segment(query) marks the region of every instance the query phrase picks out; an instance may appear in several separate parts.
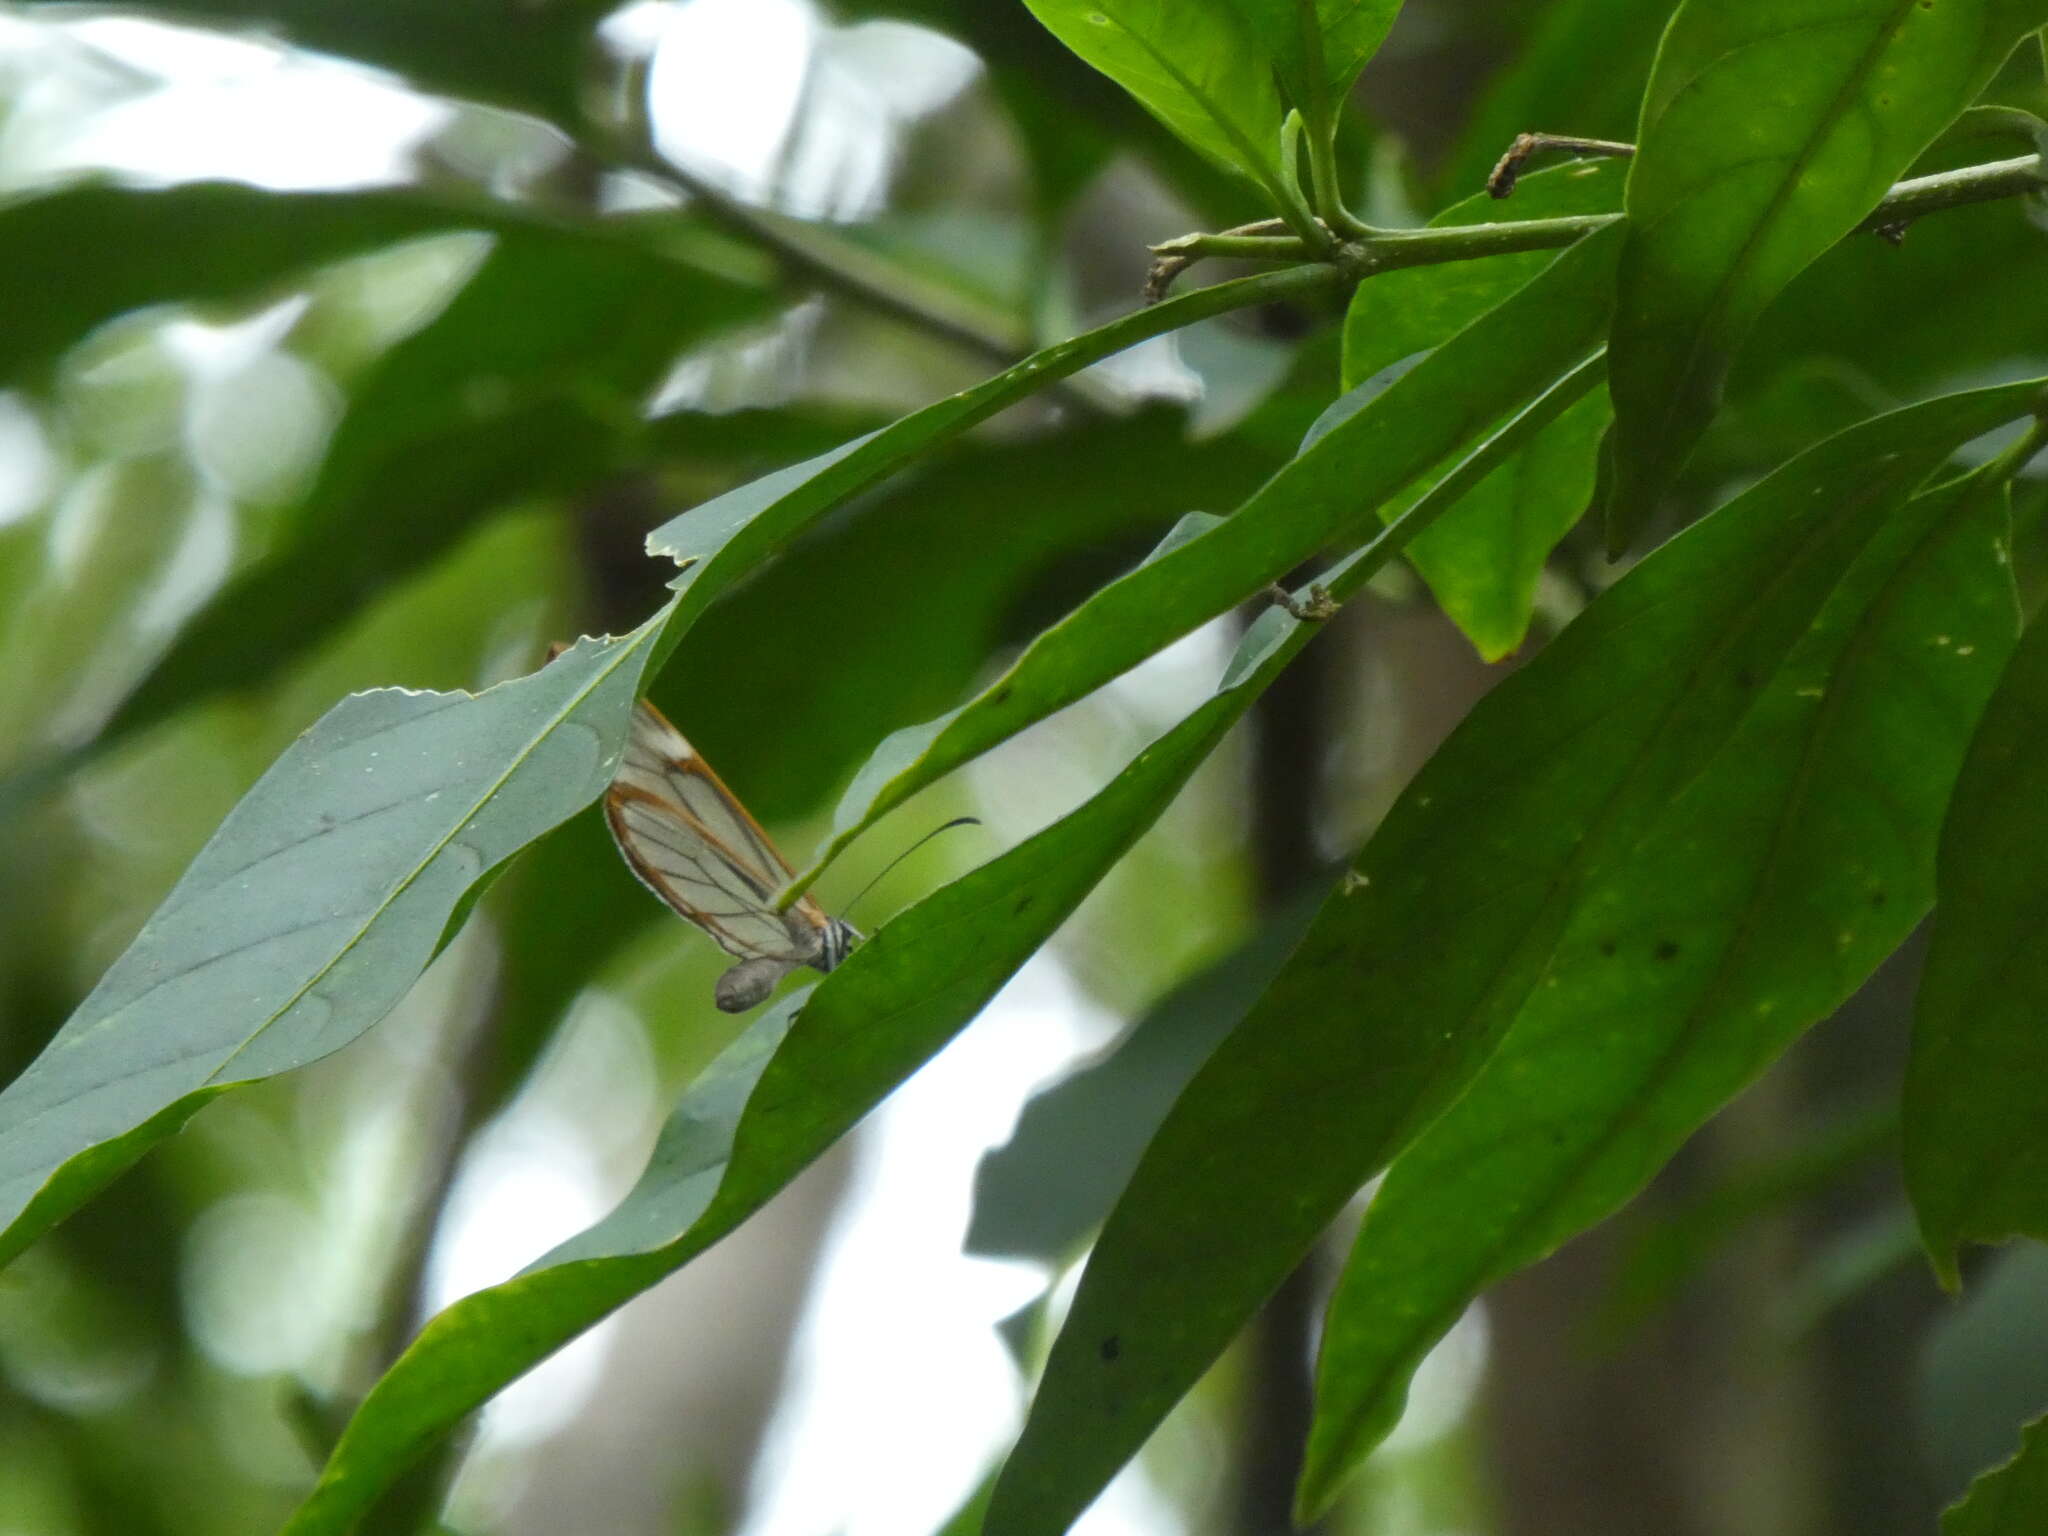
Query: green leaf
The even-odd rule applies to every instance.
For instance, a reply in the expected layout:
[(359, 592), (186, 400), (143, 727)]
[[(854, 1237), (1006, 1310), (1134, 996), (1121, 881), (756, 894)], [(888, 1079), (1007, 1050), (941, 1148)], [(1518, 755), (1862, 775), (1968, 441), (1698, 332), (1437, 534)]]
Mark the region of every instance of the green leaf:
[(687, 567), (678, 587), (690, 590), (685, 605), (694, 614), (713, 592), (776, 552), (830, 508), (1021, 399), (1137, 342), (1248, 304), (1302, 295), (1336, 285), (1341, 279), (1332, 269), (1306, 265), (1280, 273), (1219, 284), (1137, 312), (1035, 353), (1004, 372), (853, 441), (744, 485), (675, 517), (648, 535), (647, 550)]
[(1749, 492), (1633, 571), (1484, 702), (1415, 780), (1265, 997), (1196, 1077), (1152, 1143), (1098, 1242), (1000, 1491), (988, 1536), (1025, 1536), (1064, 1529), (1224, 1347), (1366, 1179), (1464, 1088), (1538, 981), (1563, 926), (1572, 889), (1602, 850), (1625, 850), (1696, 773), (1703, 755), (1730, 736), (1874, 531), (1870, 506), (1893, 502), (1962, 442), (2026, 407), (2026, 387), (1948, 398), (1849, 434)]
[(1400, 9), (1400, 0), (1219, 0), (1191, 7), (1163, 0), (1025, 0), (1034, 15), (1078, 56), (1118, 83), (1183, 141), (1262, 185), (1277, 206), (1284, 201), (1275, 187), (1293, 181), (1295, 168), (1282, 166), (1279, 144), (1280, 126), (1289, 106), (1298, 107), (1311, 125), (1330, 127), (1362, 68), (1378, 50)]
[[(1958, 380), (2026, 376), (2048, 349), (2048, 312), (2030, 302), (2045, 234), (2008, 201), (1955, 209), (1917, 222), (1901, 248), (1877, 239), (1844, 241), (1809, 268), (1773, 305), (1745, 348), (1730, 389), (1756, 390), (1759, 381), (1777, 373), (1847, 364), (1856, 376), (1887, 391), (1895, 404), (1941, 392)], [(1965, 270), (1971, 281), (1955, 280)]]
[(527, 111), (568, 123), (578, 122), (595, 72), (594, 28), (615, 7), (611, 0), (553, 0), (542, 6), (523, 0), (437, 0), (429, 6), (410, 0), (354, 0), (342, 6), (330, 0), (151, 0), (141, 13), (188, 25), (245, 29), (393, 70), (427, 89)]
[(1278, 205), (1283, 178), (1279, 157), (1279, 133), (1285, 110), (1275, 72), (1277, 61), (1269, 42), (1236, 4), (1179, 4), (1172, 0), (1025, 0), (1033, 14), (1078, 56), (1117, 82), (1186, 143), (1264, 186)]
[(2029, 1536), (2039, 1527), (2041, 1511), (2048, 1506), (2048, 1418), (2039, 1418), (2023, 1428), (2020, 1448), (2010, 1461), (1977, 1477), (1962, 1500), (1942, 1513), (1941, 1536)]
[(1304, 451), (1226, 520), (1110, 585), (1035, 641), (1002, 677), (960, 710), (886, 738), (850, 786), (835, 819), (835, 834), (805, 879), (909, 795), (1027, 726), (1063, 707), (1327, 549), (1361, 541), (1379, 504), (1439, 462), (1476, 441), (1497, 419), (1525, 404), (1595, 350), (1605, 315), (1617, 231), (1609, 229), (1583, 239), (1515, 297), (1441, 347), (1354, 412), (1335, 405)]
[[(701, 620), (682, 644), (670, 674), (687, 680), (689, 737), (763, 819), (809, 810), (846, 780), (882, 734), (945, 710), (986, 677), (989, 657), (1028, 640), (1042, 625), (1123, 567), (1185, 507), (1214, 496), (1232, 502), (1254, 490), (1280, 455), (1238, 433), (1189, 442), (1182, 412), (1154, 408), (1123, 420), (1086, 421), (1019, 441), (965, 444), (814, 530)], [(813, 647), (761, 643), (799, 613), (809, 633), (831, 635), (835, 687), (821, 691)], [(762, 718), (799, 723), (805, 751), (792, 754), (786, 733), (761, 731)], [(901, 578), (909, 571), (943, 571), (943, 580), (920, 581), (906, 603)]]
[(785, 1005), (802, 1009), (801, 1028), (762, 1073), (760, 1036), (736, 1044), (730, 1070), (708, 1079), (678, 1105), (643, 1181), (613, 1215), (509, 1284), (465, 1299), (433, 1321), (367, 1399), (289, 1532), (343, 1531), (401, 1470), (465, 1414), (573, 1336), (716, 1241), (765, 1202), (966, 1023), (1147, 828), (1313, 631), (1276, 609), (1246, 634), (1225, 685), (1078, 811), (896, 917), (809, 994)]
[[(1584, 399), (1478, 486), (1406, 551), (1445, 611), (1490, 662), (1520, 646), (1533, 610), (1538, 581), (1549, 552), (1583, 513), (1591, 498), (1599, 441), (1610, 417), (1603, 397)], [(1384, 273), (1359, 286), (1345, 320), (1345, 380), (1348, 388), (1398, 359), (1437, 345), (1504, 300), (1556, 259), (1550, 252), (1535, 252)], [(1624, 169), (1615, 161), (1587, 161), (1525, 176), (1511, 205), (1482, 194), (1455, 205), (1431, 220), (1431, 228), (1491, 223), (1506, 210), (1523, 219), (1614, 212), (1620, 205)], [(1381, 516), (1391, 522), (1404, 503), (1383, 505)]]
[[(1625, 1204), (1708, 1117), (1852, 993), (1916, 925), (1931, 900), (1936, 831), (1972, 725), (2015, 638), (2002, 485), (1971, 476), (1907, 500), (1929, 438), (1995, 391), (1900, 412), (1833, 439), (1676, 542), (1658, 569), (1698, 595), (1659, 616), (1668, 624), (1718, 612), (1722, 622), (1649, 647), (1673, 678), (1655, 699), (1617, 688), (1604, 704), (1643, 720), (1599, 784), (1576, 786), (1566, 823), (1595, 818), (1580, 852), (1542, 869), (1504, 1003), (1516, 1010), (1504, 1043), (1459, 1100), (1394, 1164), (1369, 1213), (1328, 1314), (1302, 1508), (1320, 1508), (1397, 1419), (1412, 1370), (1482, 1288), (1546, 1254)], [(1611, 676), (1599, 665), (1540, 678), (1560, 713)], [(1473, 925), (1442, 924), (1439, 943), (1466, 953)], [(1842, 464), (1849, 449), (1884, 462)], [(1639, 602), (1657, 583), (1626, 583)]]
[(289, 749), (235, 808), (150, 920), (42, 1054), (0, 1097), (0, 1261), (10, 1258), (226, 1088), (293, 1069), (338, 1049), (385, 1016), (432, 958), (448, 919), (473, 884), (522, 847), (596, 797), (610, 778), (660, 617), (620, 641), (582, 643), (543, 671), (473, 696), (382, 689), (346, 698)]
[(345, 1532), (395, 1475), (471, 1410), (579, 1333), (716, 1242), (759, 1208), (973, 1018), (1159, 814), (1257, 694), (1255, 686), (1220, 692), (1148, 749), (1083, 807), (975, 871), (941, 888), (888, 923), (813, 990), (790, 998), (744, 1036), (678, 1104), (639, 1183), (617, 1210), (509, 1282), (470, 1296), (435, 1317), (367, 1397), (286, 1536)]
[(2048, 905), (2038, 854), (2048, 833), (2048, 624), (2034, 623), (2010, 662), (1970, 748), (1942, 834), (1934, 934), (1919, 994), (1903, 1113), (1905, 1178), (1933, 1264), (1951, 1289), (1957, 1284), (1956, 1253), (1965, 1241), (1997, 1241), (2019, 1233), (2048, 1240), (2048, 1031), (2048, 945), (2040, 941)]
[(260, 686), (323, 641), (381, 591), (438, 558), (484, 519), (509, 505), (583, 490), (626, 459), (645, 395), (687, 344), (768, 311), (768, 294), (619, 241), (507, 229), (472, 280), (434, 321), (392, 349), (356, 389), (312, 488), (290, 515), (281, 545), (233, 581), (188, 627), (103, 732), (103, 745), (218, 692)]
[[(1323, 81), (1334, 103), (1346, 95), (1367, 63), (1376, 54), (1400, 12), (1402, 0), (1315, 0), (1314, 10), (1321, 33), (1321, 50), (1325, 69)], [(1305, 9), (1302, 0), (1294, 0), (1293, 10), (1298, 14)]]
[(1417, 539), (1408, 554), (1444, 610), (1487, 662), (1499, 661), (1522, 646), (1534, 611), (1540, 580), (1551, 551), (1584, 515), (1594, 495), (1599, 450), (1612, 415), (1604, 393), (1577, 401), (1563, 416), (1466, 495), (1442, 521)]
[(2048, 23), (2048, 0), (1685, 0), (1666, 34), (1646, 95), (1627, 197), (1629, 237), (1621, 265), (1610, 382), (1616, 412), (1614, 482), (1607, 508), (1608, 544), (1615, 554), (1627, 549), (1682, 466), (1715, 410), (1734, 353), (1770, 300), (1815, 258), (1857, 226), (1926, 146), (1972, 102), (2024, 33)]

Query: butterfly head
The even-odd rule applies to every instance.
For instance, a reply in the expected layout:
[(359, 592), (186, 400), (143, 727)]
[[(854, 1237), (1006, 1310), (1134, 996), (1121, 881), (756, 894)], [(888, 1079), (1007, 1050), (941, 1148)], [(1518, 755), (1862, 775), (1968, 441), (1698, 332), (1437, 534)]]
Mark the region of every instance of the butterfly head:
[(819, 955), (812, 963), (821, 972), (829, 972), (837, 967), (863, 938), (862, 934), (842, 919), (833, 918), (828, 920), (823, 932)]

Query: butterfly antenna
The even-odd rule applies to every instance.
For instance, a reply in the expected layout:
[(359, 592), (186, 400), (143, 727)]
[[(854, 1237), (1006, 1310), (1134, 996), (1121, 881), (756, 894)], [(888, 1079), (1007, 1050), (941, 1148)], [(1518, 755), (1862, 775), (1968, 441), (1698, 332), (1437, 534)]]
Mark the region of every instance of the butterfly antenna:
[(842, 911), (842, 917), (850, 914), (853, 908), (884, 878), (914, 852), (941, 834), (958, 827), (981, 824), (980, 817), (962, 816), (953, 819), (924, 834), (890, 861), (880, 872), (869, 880)]

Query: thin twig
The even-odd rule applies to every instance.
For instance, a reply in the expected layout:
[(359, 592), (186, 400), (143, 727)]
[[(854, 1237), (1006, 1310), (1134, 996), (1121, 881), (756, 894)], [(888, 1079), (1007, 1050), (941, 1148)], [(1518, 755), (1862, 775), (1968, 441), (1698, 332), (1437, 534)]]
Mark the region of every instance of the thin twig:
[(1149, 247), (1155, 257), (1143, 289), (1144, 302), (1149, 305), (1161, 301), (1177, 276), (1198, 260), (1209, 257), (1292, 262), (1307, 260), (1312, 253), (1283, 220), (1267, 219), (1216, 233), (1192, 233)]
[[(624, 119), (586, 137), (608, 169), (633, 172), (691, 200), (704, 215), (779, 259), (788, 270), (809, 278), (825, 289), (883, 315), (1007, 366), (1032, 351), (1032, 338), (1022, 327), (956, 296), (932, 290), (914, 296), (903, 289), (906, 274), (847, 241), (751, 205), (710, 180), (657, 152), (644, 80), (626, 92)], [(1062, 391), (1076, 403), (1097, 410), (1109, 403), (1078, 382)]]
[(1626, 157), (1635, 155), (1636, 147), (1631, 143), (1578, 136), (1524, 132), (1515, 138), (1486, 180), (1486, 191), (1495, 199), (1505, 199), (1511, 195), (1529, 160), (1540, 153), (1562, 152), (1585, 156)]
[(707, 216), (778, 258), (787, 268), (869, 308), (1000, 362), (1012, 362), (1029, 349), (1029, 338), (1017, 330), (998, 330), (936, 294), (916, 299), (880, 277), (873, 256), (817, 230), (805, 229), (800, 234), (792, 222), (744, 202), (708, 179), (651, 151), (622, 150), (613, 157), (624, 161), (623, 167), (685, 196)]

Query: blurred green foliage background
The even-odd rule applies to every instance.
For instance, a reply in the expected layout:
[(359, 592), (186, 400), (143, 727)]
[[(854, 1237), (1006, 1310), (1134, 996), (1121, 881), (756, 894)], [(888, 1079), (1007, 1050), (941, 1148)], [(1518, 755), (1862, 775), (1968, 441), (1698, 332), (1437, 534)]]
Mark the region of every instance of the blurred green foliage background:
[[(968, 0), (585, 3), (172, 0), (123, 12), (24, 3), (0, 11), (0, 1062), (10, 1077), (36, 1054), (250, 782), (339, 696), (379, 684), (470, 690), (531, 670), (551, 640), (638, 624), (673, 574), (640, 541), (674, 512), (880, 424), (1135, 301), (1151, 242), (1262, 211), (1011, 5)], [(717, 958), (632, 883), (590, 812), (516, 864), (396, 1017), (311, 1071), (227, 1098), (0, 1277), (0, 1533), (195, 1536), (272, 1529), (301, 1494), (335, 1423), (433, 1306), (507, 1273), (601, 1211), (636, 1169), (663, 1110), (733, 1029), (704, 1006)], [(1702, 1139), (1637, 1217), (1518, 1280), (1458, 1335), (1342, 1527), (1356, 1532), (1906, 1532), (2048, 1401), (2048, 1271), (2024, 1251), (1953, 1311), (1916, 1266), (1875, 1097), (1895, 1072), (1911, 980), (1903, 960)], [(1287, 308), (1215, 321), (1094, 370), (839, 511), (694, 628), (654, 695), (792, 850), (810, 848), (852, 770), (886, 732), (939, 714), (1189, 510), (1232, 507), (1285, 460), (1337, 387), (1336, 313)], [(1032, 1048), (984, 1055), (953, 1132), (965, 1158), (1001, 1141), (1032, 1081), (1128, 1032), (1129, 1045), (1038, 1101), (979, 1181), (969, 1246), (1038, 1266), (992, 1287), (978, 1337), (1071, 1262), (1164, 1103), (1277, 954), (1275, 935), (1492, 675), (1408, 578), (1390, 574), (1082, 910), (1011, 1027)], [(870, 1485), (804, 1446), (848, 1431), (798, 1411), (835, 1340), (797, 1325), (839, 1201), (874, 1197), (841, 1157), (799, 1185), (748, 1235), (625, 1312), (613, 1332), (423, 1475), (380, 1528), (427, 1529), (450, 1477), (449, 1528), (469, 1532), (871, 1532), (934, 1529), (983, 1476), (1020, 1388), (992, 1344), (977, 1387), (982, 1441), (906, 1443)], [(1681, 519), (1871, 409), (2048, 366), (2038, 227), (1994, 204), (1831, 253), (1769, 315), (1670, 514)], [(1414, 0), (1352, 102), (1355, 197), (1379, 218), (1422, 217), (1470, 193), (1512, 133), (1536, 126), (1626, 138), (1663, 9), (1623, 0)], [(1071, 807), (1209, 684), (1226, 638), (1208, 631), (907, 807), (833, 875), (835, 904), (919, 830), (971, 810), (985, 831), (919, 855), (870, 896), (869, 919)], [(1089, 1532), (1242, 1531), (1237, 1451), (1276, 1391), (1248, 1349), (1194, 1397)], [(1538, 631), (1564, 623), (1612, 574), (1576, 533), (1544, 573)], [(845, 1299), (814, 1314), (849, 1335), (876, 1325)], [(1031, 1359), (1044, 1317), (1022, 1310), (1008, 1336)], [(940, 1205), (930, 1246), (957, 1245), (963, 1210)], [(853, 1366), (887, 1404), (889, 1352)], [(2042, 108), (2038, 68), (2000, 90)], [(2031, 590), (2044, 570), (2038, 534), (2019, 554)], [(2022, 525), (2038, 529), (2039, 480), (2022, 483)]]

